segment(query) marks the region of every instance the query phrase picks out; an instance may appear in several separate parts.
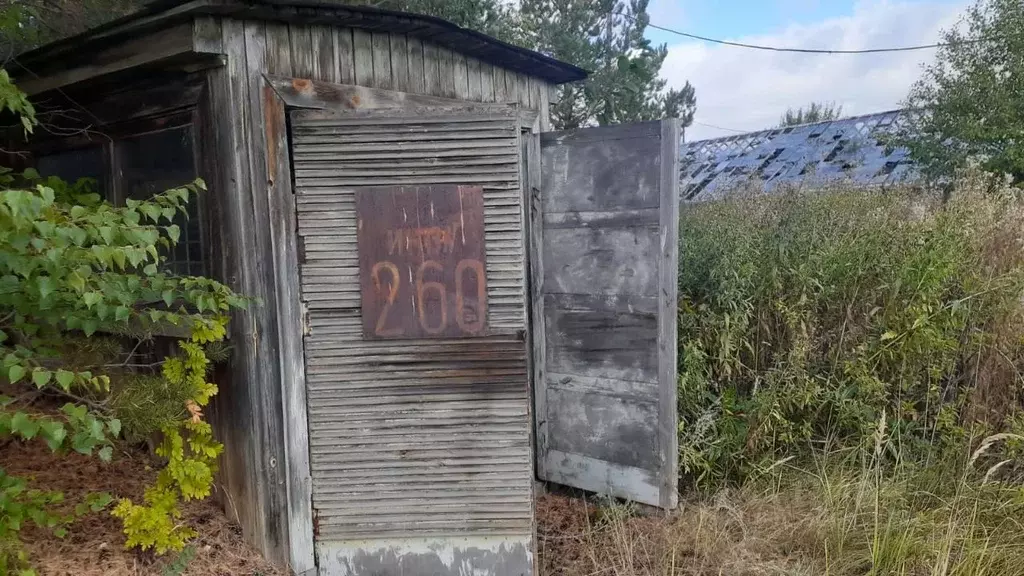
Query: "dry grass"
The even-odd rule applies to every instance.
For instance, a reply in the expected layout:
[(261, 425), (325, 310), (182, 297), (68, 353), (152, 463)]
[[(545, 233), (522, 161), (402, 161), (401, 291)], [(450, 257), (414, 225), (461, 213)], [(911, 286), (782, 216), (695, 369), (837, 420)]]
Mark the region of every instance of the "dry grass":
[[(34, 526), (23, 529), (22, 534), (34, 565), (41, 576), (125, 576), (162, 575), (174, 556), (158, 558), (150, 554), (125, 549), (119, 521), (104, 512), (87, 516), (74, 524), (66, 538), (58, 539)], [(142, 451), (132, 450), (117, 454), (112, 464), (104, 464), (97, 459), (74, 454), (55, 456), (40, 442), (7, 441), (0, 449), (0, 458), (7, 472), (13, 475), (32, 478), (32, 488), (63, 491), (67, 502), (74, 503), (90, 491), (106, 491), (118, 497), (140, 498), (145, 487), (155, 476), (154, 461)], [(199, 537), (191, 543), (195, 555), (181, 574), (195, 576), (227, 576), (246, 575), (275, 576), (284, 574), (265, 561), (243, 541), (238, 526), (230, 522), (212, 500), (186, 504), (182, 521), (198, 529)]]
[(796, 498), (797, 494), (755, 495), (729, 491), (721, 493), (713, 500), (684, 503), (678, 513), (671, 516), (644, 516), (627, 507), (598, 505), (585, 500), (553, 495), (545, 495), (538, 501), (539, 536), (542, 576), (720, 576), (765, 576), (769, 575), (814, 576), (826, 573), (812, 551), (821, 545), (819, 519), (806, 499)]
[[(540, 565), (545, 576), (1024, 576), (1024, 487), (990, 481), (982, 467), (983, 479), (953, 461), (931, 468), (885, 470), (878, 466), (851, 468), (847, 460), (839, 463), (826, 459), (805, 470), (789, 469), (774, 479), (684, 502), (672, 516), (643, 514), (629, 506), (554, 495), (543, 496), (538, 503)], [(990, 443), (986, 440), (974, 453), (983, 452)]]

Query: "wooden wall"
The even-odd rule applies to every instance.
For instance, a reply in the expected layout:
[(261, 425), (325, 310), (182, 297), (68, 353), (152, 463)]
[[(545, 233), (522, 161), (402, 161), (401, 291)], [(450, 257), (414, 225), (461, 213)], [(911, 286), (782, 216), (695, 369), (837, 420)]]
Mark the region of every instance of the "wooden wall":
[(517, 102), (527, 109), (540, 111), (543, 118), (547, 117), (550, 87), (545, 81), (497, 67), (404, 34), (316, 25), (303, 25), (269, 22), (248, 24), (264, 31), (266, 72), (272, 75), (302, 78), (477, 102)]
[(204, 150), (210, 151), (204, 165), (219, 220), (222, 276), (237, 290), (263, 303), (232, 321), (233, 362), (210, 417), (226, 447), (220, 479), (225, 508), (241, 523), (245, 537), (273, 561), (288, 566), (298, 574), (314, 574), (312, 512), (303, 363), (298, 312), (298, 271), (282, 264), (281, 247), (295, 241), (295, 212), (288, 165), (280, 151), (286, 148), (282, 126), (269, 126), (269, 119), (281, 117), (280, 104), (264, 75), (301, 78), (479, 102), (516, 102), (539, 113), (542, 128), (547, 126), (549, 86), (543, 81), (506, 70), (402, 34), (332, 27), (200, 16), (193, 22), (194, 45), (198, 51), (225, 54), (227, 65), (208, 72), (204, 102)]

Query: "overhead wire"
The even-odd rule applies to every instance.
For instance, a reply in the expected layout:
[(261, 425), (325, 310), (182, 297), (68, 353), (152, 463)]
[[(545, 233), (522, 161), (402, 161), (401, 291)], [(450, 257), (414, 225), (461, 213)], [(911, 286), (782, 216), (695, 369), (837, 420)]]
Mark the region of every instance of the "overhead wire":
[[(691, 39), (721, 45), (762, 51), (813, 54), (864, 54), (891, 53), (915, 51), (953, 46), (954, 44), (941, 42), (917, 45), (877, 48), (855, 49), (824, 49), (781, 47), (725, 40), (686, 32), (665, 26), (660, 25), (647, 21), (648, 27)], [(612, 15), (621, 16), (636, 21), (636, 16), (620, 12)], [(963, 41), (955, 44), (978, 43), (986, 39), (974, 39)]]

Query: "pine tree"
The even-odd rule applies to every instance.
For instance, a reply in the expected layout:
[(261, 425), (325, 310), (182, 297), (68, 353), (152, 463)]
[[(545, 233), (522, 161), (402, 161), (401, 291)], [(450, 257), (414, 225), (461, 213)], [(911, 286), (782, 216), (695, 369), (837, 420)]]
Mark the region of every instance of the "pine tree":
[(691, 124), (696, 103), (694, 88), (688, 83), (680, 90), (665, 91), (666, 81), (658, 76), (667, 54), (666, 45), (654, 46), (643, 36), (650, 19), (647, 13), (648, 0), (522, 0), (520, 10), (523, 38), (529, 47), (589, 70), (591, 75), (587, 82), (560, 86), (558, 101), (551, 106), (552, 122), (557, 129), (568, 129), (594, 125), (605, 125), (656, 119), (668, 116), (683, 118), (684, 126)]

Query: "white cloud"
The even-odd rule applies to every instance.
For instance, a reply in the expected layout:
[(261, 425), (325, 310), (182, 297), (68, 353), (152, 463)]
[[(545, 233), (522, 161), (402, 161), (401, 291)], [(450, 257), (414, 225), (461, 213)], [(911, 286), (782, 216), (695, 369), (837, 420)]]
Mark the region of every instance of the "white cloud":
[[(698, 122), (746, 131), (772, 127), (786, 109), (817, 101), (833, 101), (843, 106), (844, 114), (851, 115), (882, 111), (897, 107), (914, 80), (919, 77), (921, 64), (934, 58), (934, 50), (860, 55), (813, 55), (759, 51), (698, 43), (672, 45), (661, 72), (671, 86), (681, 86), (687, 79), (696, 87), (698, 102), (696, 117)], [(938, 41), (940, 30), (956, 24), (967, 2), (861, 0), (851, 15), (806, 25), (792, 26), (773, 34), (737, 39), (743, 42), (770, 46), (857, 49), (925, 44)], [(727, 135), (731, 132), (695, 124), (687, 129), (687, 141)]]

